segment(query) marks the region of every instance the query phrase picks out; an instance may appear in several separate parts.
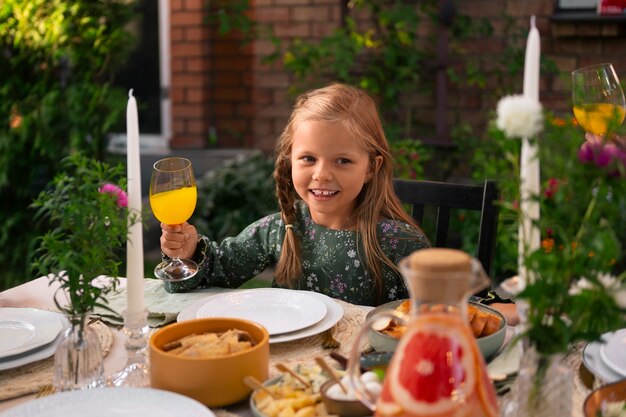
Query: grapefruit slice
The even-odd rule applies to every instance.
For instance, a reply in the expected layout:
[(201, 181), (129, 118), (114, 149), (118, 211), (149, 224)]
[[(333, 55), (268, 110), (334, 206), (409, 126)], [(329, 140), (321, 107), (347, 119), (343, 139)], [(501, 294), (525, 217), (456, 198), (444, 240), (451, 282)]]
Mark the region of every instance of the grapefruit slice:
[(473, 351), (471, 335), (466, 324), (460, 316), (445, 314), (425, 314), (415, 318), (397, 347), (393, 365), (387, 377), (391, 395), (397, 404), (409, 414), (419, 416), (443, 415), (454, 412), (454, 409), (467, 403), (474, 393), (476, 380), (475, 369), (475, 356)]
[(477, 382), (477, 387), (476, 389), (479, 401), (487, 417), (499, 417), (500, 414), (499, 409), (498, 402), (494, 387), (488, 375), (483, 355), (475, 343), (474, 350), (474, 355), (476, 363), (476, 369), (479, 369), (480, 376)]
[(402, 407), (395, 402), (392, 395), (390, 391), (389, 384), (385, 383), (376, 404), (376, 416), (396, 416), (403, 412)]

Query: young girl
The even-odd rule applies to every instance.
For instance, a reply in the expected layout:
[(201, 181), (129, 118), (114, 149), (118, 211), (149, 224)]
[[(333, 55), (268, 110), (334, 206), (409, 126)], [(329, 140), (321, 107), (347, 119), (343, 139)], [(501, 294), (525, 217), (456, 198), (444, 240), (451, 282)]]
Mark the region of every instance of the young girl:
[(302, 94), (297, 100), (287, 125), (277, 142), (274, 175), (280, 212), (256, 221), (235, 237), (226, 238), (220, 243), (210, 241), (189, 224), (170, 226), (162, 224), (161, 248), (165, 256), (195, 259), (199, 265), (199, 274), (186, 281), (165, 283), (166, 291), (179, 292), (203, 286), (237, 287), (270, 266), (274, 267), (273, 286), (315, 291), (356, 304), (375, 306), (389, 301), (408, 297), (407, 289), (395, 265), (413, 251), (430, 246), (428, 239), (403, 209), (392, 188), (392, 158), (375, 103), (364, 91), (345, 85), (335, 84)]

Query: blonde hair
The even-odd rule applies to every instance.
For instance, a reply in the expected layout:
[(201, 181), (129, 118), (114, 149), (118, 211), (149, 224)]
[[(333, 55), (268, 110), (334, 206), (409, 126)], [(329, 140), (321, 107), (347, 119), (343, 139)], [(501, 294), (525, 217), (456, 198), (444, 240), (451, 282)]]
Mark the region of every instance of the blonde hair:
[[(375, 283), (375, 295), (378, 300), (382, 294), (383, 271), (382, 263), (397, 271), (397, 267), (393, 263), (384, 253), (377, 238), (377, 224), (381, 217), (402, 221), (409, 224), (419, 231), (417, 224), (404, 210), (393, 189), (393, 161), (388, 142), (384, 133), (375, 102), (368, 94), (357, 88), (342, 84), (333, 84), (326, 87), (309, 91), (298, 97), (286, 126), (276, 144), (274, 177), (276, 182), (276, 191), (282, 218), (286, 225), (293, 224), (296, 219), (295, 201), (299, 198), (292, 183), (291, 154), (294, 130), (299, 123), (306, 121), (339, 122), (369, 155), (372, 177), (364, 186), (358, 197), (355, 211), (352, 218), (356, 227), (357, 235), (362, 239), (366, 266)], [(300, 243), (293, 229), (290, 227), (286, 229), (280, 257), (275, 270), (276, 281), (281, 285), (292, 287), (301, 274), (301, 262)], [(376, 156), (382, 156), (382, 163), (376, 171)]]

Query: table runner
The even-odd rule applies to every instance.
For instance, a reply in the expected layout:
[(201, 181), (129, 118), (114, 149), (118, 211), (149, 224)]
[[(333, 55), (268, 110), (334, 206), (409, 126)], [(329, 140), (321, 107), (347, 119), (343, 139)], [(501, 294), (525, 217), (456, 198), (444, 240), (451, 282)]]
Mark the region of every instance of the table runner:
[[(231, 291), (235, 291), (235, 289), (212, 288), (207, 290), (200, 290), (182, 293), (168, 293), (164, 288), (162, 281), (155, 279), (144, 279), (144, 301), (148, 314), (148, 323), (150, 327), (154, 328), (163, 326), (176, 321), (179, 312), (190, 306), (198, 300), (220, 292)], [(94, 316), (99, 316), (102, 320), (110, 324), (123, 326), (122, 312), (127, 308), (127, 294), (126, 287), (122, 286), (106, 295), (106, 299), (110, 308), (114, 310), (118, 314), (112, 316), (110, 311), (100, 308), (96, 308), (94, 312)]]
[[(282, 374), (275, 369), (275, 364), (282, 363), (290, 367), (297, 365), (311, 366), (315, 364), (314, 358), (317, 356), (323, 356), (332, 364), (336, 363), (328, 355), (332, 350), (322, 348), (323, 333), (316, 335), (294, 341), (270, 345), (270, 378)], [(350, 351), (367, 313), (363, 308), (340, 300), (333, 300), (341, 305), (344, 311), (344, 315), (332, 329), (333, 335), (336, 340), (340, 342), (340, 347), (335, 350), (344, 356), (349, 357)], [(367, 340), (361, 346), (362, 351), (367, 346)]]
[[(53, 378), (54, 355), (51, 357), (15, 368), (2, 371), (0, 371), (0, 401), (38, 392), (43, 386), (52, 384)], [(106, 357), (112, 348), (113, 342), (113, 334), (110, 328), (105, 324), (97, 320), (89, 325), (97, 334), (100, 340), (103, 356)]]

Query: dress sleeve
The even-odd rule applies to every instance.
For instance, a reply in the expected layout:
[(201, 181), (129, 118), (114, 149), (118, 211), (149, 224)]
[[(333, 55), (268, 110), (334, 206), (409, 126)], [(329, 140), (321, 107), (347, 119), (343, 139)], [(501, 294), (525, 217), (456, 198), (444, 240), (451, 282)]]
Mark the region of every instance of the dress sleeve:
[[(406, 224), (390, 222), (382, 225), (382, 232), (380, 236), (381, 247), (390, 260), (396, 265), (404, 258), (409, 256), (414, 251), (430, 247), (430, 243), (425, 235), (420, 231), (412, 229)], [(378, 304), (400, 299), (405, 299), (409, 297), (408, 290), (403, 278), (399, 272), (391, 270), (385, 266), (384, 279), (385, 281), (381, 300), (378, 300)]]
[(194, 257), (199, 266), (197, 275), (185, 281), (170, 283), (166, 282), (164, 288), (169, 292), (183, 292), (202, 287), (215, 286), (229, 288), (236, 288), (263, 271), (267, 266), (275, 264), (284, 233), (284, 226), (278, 215), (270, 215), (251, 224), (237, 236), (225, 238), (221, 243), (209, 240), (206, 236), (200, 236)]

